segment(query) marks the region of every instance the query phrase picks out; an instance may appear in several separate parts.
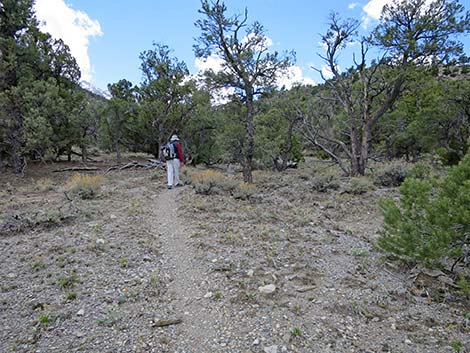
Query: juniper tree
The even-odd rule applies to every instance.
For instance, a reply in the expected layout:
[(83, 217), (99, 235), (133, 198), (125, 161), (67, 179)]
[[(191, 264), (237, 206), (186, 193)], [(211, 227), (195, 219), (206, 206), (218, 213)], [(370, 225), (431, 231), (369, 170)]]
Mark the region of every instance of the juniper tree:
[(143, 82), (139, 88), (140, 118), (145, 128), (141, 131), (145, 139), (144, 144), (148, 146), (155, 157), (159, 156), (159, 147), (168, 139), (170, 135), (180, 130), (190, 117), (190, 113), (194, 106), (192, 99), (192, 94), (194, 90), (194, 85), (189, 79), (189, 71), (185, 63), (171, 56), (171, 49), (166, 45), (154, 42), (154, 48), (140, 53)]
[(245, 126), (244, 144), (241, 156), (242, 158), (243, 174), (245, 182), (252, 182), (252, 167), (255, 148), (255, 129), (254, 125), (255, 107), (255, 99), (259, 94), (275, 85), (277, 77), (293, 62), (293, 53), (286, 53), (283, 57), (277, 52), (269, 53), (264, 27), (258, 22), (248, 25), (248, 10), (241, 14), (231, 16), (227, 14), (227, 6), (220, 0), (214, 1), (203, 0), (199, 11), (203, 17), (194, 24), (201, 30), (201, 34), (194, 46), (196, 57), (201, 58), (207, 58), (214, 54), (222, 60), (222, 70), (218, 72), (211, 71), (205, 72), (212, 88), (227, 88), (234, 89), (242, 102), (246, 110), (243, 116), (243, 122)]
[(33, 0), (4, 0), (0, 7), (0, 159), (0, 167), (9, 164), (17, 174), (24, 170), (27, 157), (43, 158), (48, 150), (55, 149), (59, 155), (64, 150), (70, 151), (75, 139), (74, 131), (70, 123), (72, 115), (83, 97), (76, 89), (80, 75), (80, 70), (68, 47), (60, 40), (53, 39), (50, 35), (40, 32), (33, 11)]
[(470, 153), (468, 153), (458, 165), (450, 169), (447, 176), (441, 179), (427, 177), (420, 179), (408, 178), (400, 188), (401, 197), (399, 205), (391, 199), (384, 199), (380, 204), (385, 223), (382, 235), (378, 242), (379, 246), (385, 250), (408, 260), (412, 260), (435, 266), (442, 266), (450, 261), (465, 260), (469, 265), (470, 261)]
[[(452, 59), (462, 57), (463, 48), (461, 43), (455, 39), (455, 35), (470, 32), (470, 15), (457, 0), (394, 0), (391, 4), (384, 6), (379, 24), (369, 37), (358, 37), (359, 22), (353, 19), (342, 20), (335, 13), (331, 16), (329, 29), (321, 39), (326, 48), (326, 53), (322, 56), (333, 76), (325, 82), (335, 94), (341, 105), (346, 118), (343, 128), (331, 135), (322, 131), (316, 131), (317, 141), (323, 141), (317, 147), (337, 145), (350, 162), (349, 174), (354, 175), (363, 175), (366, 169), (370, 151), (373, 127), (393, 105), (399, 97), (407, 81), (409, 69), (418, 66), (428, 66), (448, 62)], [(361, 45), (359, 55), (354, 57), (352, 66), (347, 72), (341, 72), (338, 63), (338, 57), (351, 42), (357, 42)], [(371, 62), (368, 58), (368, 54), (372, 47), (382, 50), (382, 56)], [(336, 154), (337, 159), (342, 157)]]

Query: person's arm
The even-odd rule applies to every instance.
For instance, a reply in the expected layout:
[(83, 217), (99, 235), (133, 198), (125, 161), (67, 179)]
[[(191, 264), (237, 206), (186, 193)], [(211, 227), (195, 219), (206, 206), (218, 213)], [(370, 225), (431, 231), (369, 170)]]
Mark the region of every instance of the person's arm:
[(177, 143), (176, 146), (178, 158), (183, 165), (184, 163), (184, 157), (180, 143)]

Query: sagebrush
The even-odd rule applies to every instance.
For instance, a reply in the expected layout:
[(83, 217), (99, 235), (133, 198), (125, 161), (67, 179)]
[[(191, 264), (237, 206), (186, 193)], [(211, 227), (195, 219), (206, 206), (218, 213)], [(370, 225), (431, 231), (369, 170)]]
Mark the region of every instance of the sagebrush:
[(66, 188), (71, 194), (76, 195), (83, 199), (90, 199), (96, 197), (99, 193), (100, 189), (104, 182), (104, 177), (99, 175), (87, 175), (76, 173), (67, 181)]

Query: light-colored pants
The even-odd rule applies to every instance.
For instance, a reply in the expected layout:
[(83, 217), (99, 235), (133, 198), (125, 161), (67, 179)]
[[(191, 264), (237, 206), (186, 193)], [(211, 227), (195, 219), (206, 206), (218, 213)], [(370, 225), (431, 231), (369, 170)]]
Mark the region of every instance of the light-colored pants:
[(166, 161), (167, 173), (168, 186), (171, 186), (176, 185), (180, 183), (179, 175), (180, 161), (178, 158), (176, 158)]

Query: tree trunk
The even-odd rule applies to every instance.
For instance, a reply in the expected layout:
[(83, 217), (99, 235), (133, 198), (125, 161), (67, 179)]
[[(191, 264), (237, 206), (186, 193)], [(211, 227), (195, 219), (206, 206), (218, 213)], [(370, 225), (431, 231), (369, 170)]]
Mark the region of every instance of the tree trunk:
[(357, 137), (357, 133), (356, 128), (354, 124), (354, 122), (352, 122), (350, 131), (351, 137), (350, 136), (351, 142), (351, 167), (350, 176), (354, 177), (357, 176), (361, 175), (360, 172), (360, 148), (359, 141)]
[(24, 158), (21, 157), (17, 152), (13, 151), (11, 158), (11, 164), (13, 168), (14, 173), (17, 174), (22, 174), (24, 165)]
[(286, 144), (282, 150), (280, 156), (281, 160), (281, 164), (277, 163), (276, 167), (278, 171), (285, 171), (287, 168), (289, 154), (292, 150), (292, 144), (293, 146), (292, 139), (293, 131), (295, 123), (295, 122), (290, 121), (289, 126), (289, 128), (287, 132), (286, 140)]
[(120, 145), (118, 141), (116, 141), (115, 144), (115, 149), (117, 162), (118, 164), (121, 163), (121, 156)]
[(83, 143), (81, 146), (82, 162), (85, 163), (87, 159), (87, 149), (85, 144)]
[(365, 173), (369, 156), (368, 154), (369, 150), (369, 145), (371, 130), (371, 126), (372, 122), (369, 118), (367, 121), (363, 123), (362, 131), (361, 150), (359, 164), (359, 175), (363, 176)]
[(22, 141), (22, 121), (17, 128), (13, 133), (10, 140), (11, 144), (11, 155), (10, 159), (11, 165), (15, 174), (22, 174), (24, 167), (24, 159), (21, 152), (23, 144)]
[(2, 155), (2, 152), (0, 152), (0, 173), (3, 173), (4, 172), (6, 168), (6, 164), (7, 164)]
[(247, 137), (245, 149), (243, 159), (243, 176), (246, 183), (253, 183), (252, 170), (252, 166), (255, 146), (254, 145), (254, 117), (253, 94), (251, 88), (247, 93), (246, 103), (247, 109), (247, 116), (246, 127)]

